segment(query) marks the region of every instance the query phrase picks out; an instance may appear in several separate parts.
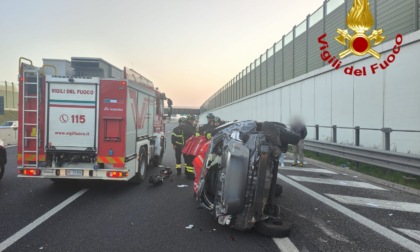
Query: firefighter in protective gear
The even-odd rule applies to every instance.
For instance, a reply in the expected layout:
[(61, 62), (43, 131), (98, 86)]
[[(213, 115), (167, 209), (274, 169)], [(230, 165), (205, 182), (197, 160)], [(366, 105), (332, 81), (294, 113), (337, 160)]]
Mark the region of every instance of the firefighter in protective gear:
[(182, 149), (185, 143), (184, 134), (184, 129), (186, 121), (185, 117), (181, 117), (178, 121), (179, 125), (175, 128), (174, 128), (172, 133), (171, 140), (173, 147), (175, 151), (176, 165), (176, 170), (178, 175), (182, 174), (181, 173), (181, 161)]
[(214, 127), (216, 128), (223, 124), (221, 119), (219, 117), (215, 117), (214, 120)]
[[(184, 146), (185, 142), (193, 133), (190, 128), (186, 125), (186, 118), (182, 117), (181, 117), (178, 122), (179, 122), (179, 126), (173, 129), (171, 140), (174, 150), (175, 150), (176, 166), (177, 175), (181, 175), (181, 158), (182, 150)], [(193, 173), (191, 174), (194, 175), (194, 170), (192, 164), (192, 159), (190, 162), (190, 159), (185, 155), (184, 154), (185, 169), (185, 173), (190, 176), (189, 173)]]
[[(214, 122), (215, 116), (211, 113), (210, 113), (206, 115), (208, 123), (204, 125), (199, 128), (199, 134), (201, 135), (205, 135), (207, 138), (207, 133), (214, 129)], [(210, 139), (209, 137), (208, 139)]]
[(221, 125), (222, 125), (222, 121), (219, 117), (215, 117), (213, 121), (213, 127), (208, 129), (205, 131), (205, 135), (208, 140), (210, 140), (213, 135), (214, 135), (215, 129)]
[(196, 119), (194, 115), (189, 115), (185, 118), (187, 119), (187, 123), (192, 126), (193, 126), (193, 124), (195, 120)]
[[(194, 134), (196, 130), (193, 125), (194, 119), (195, 121), (195, 116), (191, 115), (188, 115), (186, 119), (187, 121), (184, 129), (184, 133), (185, 141), (189, 139)], [(195, 156), (183, 154), (184, 159), (185, 163), (185, 173), (189, 179), (194, 179), (194, 168), (192, 162), (195, 157)]]

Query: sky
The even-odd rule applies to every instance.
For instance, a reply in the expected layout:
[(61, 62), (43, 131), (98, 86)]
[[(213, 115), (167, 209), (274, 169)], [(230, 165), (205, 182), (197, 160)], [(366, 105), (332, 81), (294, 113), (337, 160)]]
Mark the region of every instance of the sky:
[(163, 92), (173, 100), (175, 106), (199, 107), (213, 94), (275, 43), (312, 13), (322, 6), (323, 0), (197, 0), (34, 0), (0, 0), (0, 81), (17, 81), (19, 57), (29, 58), (38, 66), (42, 66), (42, 58), (67, 59), (74, 57), (94, 57), (101, 58), (122, 69), (125, 66), (132, 68), (149, 79)]

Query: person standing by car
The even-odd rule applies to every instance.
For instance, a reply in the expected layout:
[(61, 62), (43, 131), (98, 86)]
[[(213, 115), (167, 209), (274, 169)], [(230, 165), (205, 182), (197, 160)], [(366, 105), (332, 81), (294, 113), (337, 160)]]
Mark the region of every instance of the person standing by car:
[(193, 124), (195, 120), (196, 119), (194, 115), (189, 115), (186, 117), (187, 123), (187, 125), (192, 126), (193, 126)]
[[(306, 138), (307, 134), (307, 129), (305, 125), (301, 119), (297, 117), (296, 117), (292, 120), (291, 125), (291, 130), (300, 137), (300, 139), (297, 145), (292, 145), (292, 149), (294, 154), (294, 162), (291, 166), (296, 166), (303, 167), (304, 157), (304, 139)], [(299, 158), (299, 164), (298, 161), (298, 156)]]
[(7, 154), (6, 150), (4, 146), (4, 142), (0, 139), (0, 180), (3, 177), (5, 169), (5, 165), (7, 162)]
[[(186, 120), (186, 124), (184, 128), (184, 144), (185, 146), (185, 141), (187, 141), (190, 137), (194, 135), (195, 131), (196, 131), (193, 125), (194, 119), (195, 121), (195, 116), (191, 115), (188, 115)], [(185, 173), (189, 179), (193, 179), (195, 178), (194, 171), (193, 160), (195, 156), (183, 154), (185, 165)]]
[[(173, 146), (174, 152), (175, 150), (176, 165), (175, 167), (177, 172), (177, 176), (181, 174), (181, 160), (182, 148), (184, 147), (185, 141), (186, 140), (184, 131), (185, 129), (186, 119), (182, 116), (178, 121), (179, 125), (173, 129), (172, 135), (171, 138), (171, 142)], [(185, 163), (185, 158), (184, 161)]]
[(199, 135), (205, 135), (205, 132), (208, 131), (209, 131), (214, 128), (214, 121), (215, 117), (212, 113), (208, 113), (206, 117), (208, 122), (204, 125), (199, 128)]
[(280, 167), (284, 167), (285, 153), (286, 153), (288, 149), (288, 145), (284, 145), (286, 146), (281, 146), (280, 150), (281, 149), (280, 159), (279, 157), (279, 159)]
[(213, 127), (210, 128), (205, 131), (204, 134), (209, 141), (213, 135), (214, 136), (215, 129), (221, 125), (223, 124), (221, 119), (219, 117), (215, 117), (213, 121)]

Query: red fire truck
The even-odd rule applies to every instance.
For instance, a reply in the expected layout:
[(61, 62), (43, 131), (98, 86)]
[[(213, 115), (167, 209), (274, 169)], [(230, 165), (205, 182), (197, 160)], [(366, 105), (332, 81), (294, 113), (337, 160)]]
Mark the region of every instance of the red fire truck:
[(131, 69), (120, 69), (99, 58), (72, 57), (71, 60), (43, 59), (43, 67), (35, 67), (30, 60), (22, 57), (19, 61), (19, 115), (18, 138), (18, 177), (49, 178), (56, 182), (65, 179), (117, 180), (139, 183), (144, 179), (146, 167), (150, 164), (157, 165), (161, 163), (165, 147), (164, 102), (167, 98), (148, 79)]

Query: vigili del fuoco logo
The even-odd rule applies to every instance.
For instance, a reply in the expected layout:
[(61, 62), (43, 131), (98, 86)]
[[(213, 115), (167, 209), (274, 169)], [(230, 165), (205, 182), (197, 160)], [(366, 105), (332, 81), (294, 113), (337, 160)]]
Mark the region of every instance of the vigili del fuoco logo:
[[(339, 53), (338, 57), (341, 59), (351, 54), (358, 56), (363, 56), (368, 54), (376, 58), (379, 62), (369, 66), (370, 73), (375, 74), (380, 70), (385, 70), (389, 65), (395, 61), (397, 55), (400, 51), (400, 47), (403, 41), (403, 36), (398, 33), (395, 39), (395, 44), (392, 50), (392, 53), (388, 55), (386, 59), (380, 62), (381, 54), (372, 49), (372, 45), (378, 45), (382, 43), (386, 37), (382, 35), (384, 33), (383, 29), (375, 30), (371, 31), (370, 35), (366, 33), (374, 26), (374, 19), (370, 10), (370, 6), (368, 0), (354, 0), (353, 5), (348, 14), (346, 20), (347, 26), (354, 32), (350, 32), (347, 30), (337, 29), (338, 36), (334, 37), (336, 41), (341, 44), (347, 46), (347, 49)], [(329, 64), (335, 69), (339, 69), (342, 63), (336, 56), (332, 56), (328, 49), (329, 45), (327, 41), (325, 41), (327, 34), (325, 33), (317, 39), (320, 45), (321, 55), (320, 53), (321, 59)], [(369, 73), (366, 66), (364, 66), (360, 69), (356, 69), (352, 66), (344, 68), (344, 73), (348, 75), (365, 76)]]

